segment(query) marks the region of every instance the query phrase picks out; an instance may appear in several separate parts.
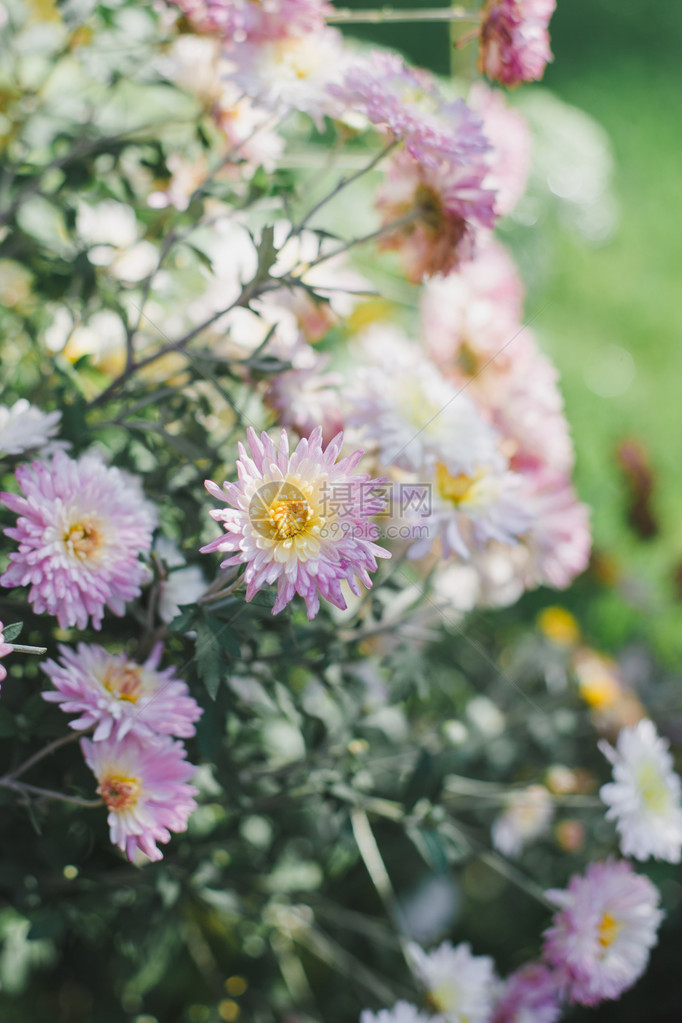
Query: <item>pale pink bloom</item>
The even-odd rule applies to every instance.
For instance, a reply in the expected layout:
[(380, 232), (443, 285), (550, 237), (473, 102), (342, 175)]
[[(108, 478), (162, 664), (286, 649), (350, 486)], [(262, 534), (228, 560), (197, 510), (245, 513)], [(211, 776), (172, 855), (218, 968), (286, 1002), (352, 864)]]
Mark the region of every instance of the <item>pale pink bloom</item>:
[[(3, 658), (13, 651), (13, 646), (5, 642), (4, 637), (4, 627), (2, 622), (0, 622), (0, 658)], [(7, 677), (7, 671), (4, 666), (0, 664), (0, 683)]]
[(646, 861), (650, 856), (678, 864), (682, 856), (682, 785), (676, 772), (668, 741), (659, 736), (652, 721), (646, 719), (638, 722), (634, 727), (620, 729), (615, 749), (602, 739), (598, 746), (613, 766), (613, 781), (600, 788), (600, 797), (609, 808), (606, 814), (607, 819), (616, 820), (622, 854)]
[(317, 31), (323, 27), (325, 17), (334, 9), (323, 0), (244, 0), (167, 0), (173, 5), (179, 7), (198, 32), (219, 35), (227, 43), (243, 44), (246, 40), (255, 41), (286, 38)]
[(460, 164), (443, 161), (436, 166), (428, 166), (413, 158), (408, 152), (400, 151), (392, 156), (387, 164), (385, 181), (376, 194), (376, 206), (380, 213), (382, 226), (387, 227), (395, 223), (396, 228), (381, 237), (380, 247), (398, 251), (409, 280), (415, 283), (439, 273), (448, 273), (461, 263), (473, 257), (481, 230), (492, 228), (495, 222), (495, 193), (483, 185), (488, 172), (484, 162)]
[(153, 861), (163, 858), (156, 843), (168, 843), (171, 833), (186, 831), (188, 818), (196, 806), (196, 788), (187, 784), (197, 769), (186, 760), (186, 750), (181, 742), (166, 737), (145, 743), (130, 733), (123, 740), (104, 739), (96, 742), (81, 738), (80, 744), (86, 762), (98, 781), (97, 791), (107, 805), (111, 842), (122, 850), (132, 862), (138, 849)]
[(309, 437), (318, 426), (322, 431), (323, 442), (328, 443), (344, 428), (345, 414), (344, 402), (340, 390), (343, 379), (339, 373), (324, 373), (329, 360), (327, 356), (317, 357), (315, 366), (309, 368), (293, 369), (275, 374), (272, 378), (264, 397), (264, 403), (276, 413), (278, 424), (286, 428), (293, 428), (300, 437)]
[(556, 0), (487, 0), (482, 12), (482, 21), (478, 62), (478, 69), (491, 79), (511, 87), (523, 81), (538, 80), (542, 78), (547, 63), (553, 59), (550, 47), (548, 25), (556, 6)]
[(504, 811), (494, 821), (491, 828), (492, 845), (505, 856), (515, 858), (520, 854), (525, 846), (545, 833), (548, 829), (554, 813), (553, 803), (550, 793), (544, 785), (533, 785), (511, 793), (507, 798)]
[(544, 473), (529, 479), (529, 489), (525, 505), (532, 517), (532, 525), (523, 540), (530, 554), (529, 563), (526, 569), (526, 583), (529, 588), (535, 585), (548, 585), (558, 589), (566, 588), (575, 577), (585, 570), (589, 562), (591, 543), (588, 508), (578, 501), (570, 479), (560, 474)]
[(557, 1023), (561, 1016), (560, 993), (557, 979), (550, 969), (539, 963), (529, 963), (513, 973), (507, 978), (498, 997), (491, 1023)]
[(79, 643), (76, 651), (60, 644), (61, 661), (48, 660), (42, 666), (56, 690), (42, 693), (44, 700), (57, 703), (65, 713), (80, 715), (68, 723), (75, 730), (95, 728), (93, 739), (97, 741), (111, 737), (120, 741), (130, 732), (144, 739), (155, 735), (192, 736), (195, 732), (194, 723), (201, 716), (202, 710), (190, 695), (186, 683), (176, 677), (173, 667), (158, 671), (163, 645), (157, 644), (148, 659), (142, 665), (122, 654), (109, 654), (102, 646)]
[(16, 472), (16, 480), (24, 496), (4, 492), (0, 497), (4, 505), (19, 515), (16, 528), (5, 529), (5, 534), (20, 543), (18, 551), (9, 554), (10, 565), (0, 580), (5, 587), (30, 586), (28, 598), (36, 614), (47, 613), (56, 616), (62, 629), (74, 626), (84, 630), (90, 617), (95, 630), (100, 628), (105, 607), (118, 616), (124, 615), (126, 603), (138, 596), (148, 571), (139, 558), (150, 550), (156, 519), (152, 506), (145, 500), (138, 480), (116, 468), (107, 466), (97, 454), (85, 454), (75, 461), (58, 451), (50, 464), (36, 462), (20, 466)]
[(529, 124), (521, 113), (508, 106), (504, 95), (501, 91), (490, 88), (480, 80), (472, 86), (468, 99), (470, 107), (483, 120), (483, 132), (492, 144), (492, 151), (487, 158), (489, 173), (484, 183), (496, 193), (495, 207), (498, 216), (505, 216), (512, 212), (525, 191), (530, 170), (532, 141)]
[(605, 999), (616, 999), (642, 975), (647, 965), (650, 951), (657, 941), (657, 930), (664, 915), (659, 908), (659, 892), (648, 878), (634, 873), (627, 861), (591, 862), (584, 876), (573, 876), (566, 890), (550, 890), (546, 894), (559, 908), (549, 929), (545, 931), (544, 958), (555, 968), (558, 982), (569, 1001), (592, 1007)]
[(238, 483), (225, 482), (222, 489), (210, 480), (204, 485), (212, 496), (232, 507), (213, 510), (210, 516), (222, 523), (227, 533), (201, 548), (202, 553), (220, 552), (233, 555), (221, 563), (221, 568), (246, 563), (247, 602), (263, 587), (277, 583), (277, 595), (272, 614), (280, 612), (298, 593), (305, 601), (309, 620), (318, 614), (321, 596), (343, 610), (347, 606), (340, 585), (345, 579), (354, 594), (359, 594), (358, 578), (368, 589), (372, 586), (369, 572), (377, 570), (376, 557), (391, 557), (383, 548), (373, 543), (378, 531), (370, 519), (384, 508), (385, 499), (373, 493), (382, 481), (354, 472), (363, 451), (337, 461), (344, 438), (340, 433), (323, 449), (321, 428), (317, 428), (308, 439), (301, 439), (291, 455), (286, 431), (282, 429), (278, 448), (265, 432), (259, 436), (250, 428), (247, 432), (250, 454), (239, 444)]
[(360, 336), (356, 358), (361, 367), (347, 389), (347, 400), (352, 409), (347, 422), (361, 430), (362, 439), (370, 442), (382, 465), (415, 472), (432, 471), (436, 462), (440, 462), (452, 473), (474, 473), (481, 463), (493, 464), (499, 461), (497, 435), (484, 418), (470, 395), (447, 379), (417, 345), (409, 341), (401, 331), (386, 325), (375, 325)]
[(445, 161), (451, 163), (479, 163), (482, 155), (490, 151), (490, 144), (483, 134), (481, 123), (462, 100), (447, 103), (437, 89), (432, 78), (426, 71), (408, 67), (399, 55), (374, 50), (370, 55), (359, 60), (347, 70), (342, 85), (330, 86), (330, 92), (352, 111), (362, 113), (379, 130), (387, 133), (390, 138), (402, 141), (411, 155), (422, 165), (437, 169)]
[(234, 66), (229, 76), (236, 87), (265, 110), (283, 117), (295, 110), (309, 115), (321, 131), (325, 116), (334, 117), (338, 110), (338, 103), (328, 90), (329, 86), (341, 79), (347, 60), (341, 33), (332, 27), (321, 31), (288, 38), (241, 44), (230, 55)]
[(468, 377), (478, 375), (488, 363), (506, 371), (518, 353), (517, 336), (523, 312), (524, 287), (515, 265), (505, 248), (497, 241), (489, 240), (478, 248), (474, 258), (460, 266), (456, 272), (427, 280), (421, 295), (421, 312), (424, 343), (430, 355), (444, 371)]

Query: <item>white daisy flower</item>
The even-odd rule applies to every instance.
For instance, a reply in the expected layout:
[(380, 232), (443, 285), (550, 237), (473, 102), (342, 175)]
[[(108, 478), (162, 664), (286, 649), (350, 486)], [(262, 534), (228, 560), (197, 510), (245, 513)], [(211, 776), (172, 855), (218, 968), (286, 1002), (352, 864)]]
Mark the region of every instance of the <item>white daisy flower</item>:
[(642, 720), (632, 728), (624, 728), (620, 731), (615, 749), (602, 739), (598, 746), (613, 766), (613, 781), (600, 788), (600, 798), (609, 808), (606, 814), (607, 819), (616, 820), (622, 854), (642, 860), (652, 857), (679, 864), (682, 857), (682, 786), (679, 776), (674, 772), (672, 757), (668, 750), (668, 742), (657, 734), (654, 724), (649, 720)]
[(16, 455), (39, 449), (42, 454), (48, 454), (58, 449), (69, 447), (68, 443), (53, 440), (59, 429), (62, 412), (56, 411), (46, 413), (31, 404), (25, 399), (20, 399), (10, 407), (0, 406), (0, 457), (7, 455)]
[(472, 955), (469, 943), (461, 943), (455, 947), (449, 942), (445, 942), (428, 954), (415, 943), (410, 943), (408, 951), (415, 973), (426, 989), (429, 1005), (448, 1023), (488, 1023), (492, 1013), (495, 987), (494, 963), (490, 957)]
[(500, 462), (495, 431), (485, 422), (472, 399), (457, 389), (425, 355), (398, 330), (390, 327), (374, 327), (361, 337), (362, 361), (371, 363), (360, 371), (349, 396), (355, 408), (349, 422), (362, 428), (364, 437), (378, 445), (381, 463), (417, 472), (438, 462), (454, 473), (472, 473), (482, 464), (496, 464)]

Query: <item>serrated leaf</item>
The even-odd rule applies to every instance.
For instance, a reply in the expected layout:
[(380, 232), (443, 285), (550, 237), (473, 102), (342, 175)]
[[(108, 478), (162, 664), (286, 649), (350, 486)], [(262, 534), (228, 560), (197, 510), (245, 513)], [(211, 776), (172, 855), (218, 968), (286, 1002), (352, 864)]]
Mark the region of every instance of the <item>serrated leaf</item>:
[(210, 627), (205, 620), (197, 623), (196, 632), (196, 652), (198, 671), (211, 699), (215, 701), (224, 673), (222, 663), (222, 655), (221, 645)]
[(20, 634), (23, 628), (23, 623), (19, 622), (10, 624), (4, 627), (3, 632), (5, 642), (10, 643), (14, 642)]

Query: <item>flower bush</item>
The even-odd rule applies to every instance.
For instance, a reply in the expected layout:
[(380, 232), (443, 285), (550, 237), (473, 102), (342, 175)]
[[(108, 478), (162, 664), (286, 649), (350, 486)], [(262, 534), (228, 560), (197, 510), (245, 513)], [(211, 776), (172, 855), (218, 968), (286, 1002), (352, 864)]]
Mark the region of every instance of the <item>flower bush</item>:
[[(524, 316), (524, 286), (512, 254), (534, 230), (521, 208), (531, 167), (531, 127), (501, 89), (459, 78), (440, 82), (394, 53), (361, 46), (332, 26), (354, 15), (317, 0), (173, 0), (43, 4), (6, 0), (1, 9), (0, 323), (5, 363), (0, 428), (4, 545), (0, 593), (0, 788), (7, 839), (0, 858), (1, 1018), (83, 1020), (416, 1023), (553, 1023), (580, 1005), (616, 1000), (645, 972), (664, 914), (645, 860), (679, 862), (682, 848), (681, 786), (669, 745), (615, 663), (582, 638), (580, 622), (549, 590), (591, 586), (589, 510), (575, 493), (573, 449), (557, 371)], [(504, 86), (540, 79), (551, 54), (547, 27), (554, 0), (488, 0), (459, 41), (478, 50), (478, 71)]]

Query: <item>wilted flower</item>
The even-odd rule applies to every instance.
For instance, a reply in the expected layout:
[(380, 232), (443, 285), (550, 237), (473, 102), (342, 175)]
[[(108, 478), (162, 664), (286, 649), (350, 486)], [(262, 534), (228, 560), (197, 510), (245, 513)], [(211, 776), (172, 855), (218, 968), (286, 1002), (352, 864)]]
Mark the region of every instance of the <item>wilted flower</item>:
[(491, 829), (493, 846), (506, 857), (517, 857), (525, 845), (543, 834), (548, 828), (553, 815), (553, 804), (550, 794), (544, 785), (533, 785), (509, 795), (504, 812), (494, 822)]
[(445, 942), (429, 954), (412, 942), (408, 947), (408, 953), (416, 975), (427, 990), (428, 1004), (448, 1023), (488, 1023), (492, 1011), (493, 987), (495, 978), (493, 961), (490, 957), (473, 955), (467, 942), (454, 946), (449, 942)]
[(556, 7), (556, 0), (488, 0), (482, 11), (482, 21), (478, 62), (477, 66), (482, 73), (506, 86), (512, 86), (524, 81), (538, 80), (542, 78), (547, 63), (552, 60), (548, 27), (550, 19)]
[(682, 783), (674, 770), (668, 742), (657, 734), (654, 724), (649, 720), (641, 720), (633, 728), (623, 728), (619, 733), (615, 749), (602, 739), (598, 746), (613, 766), (613, 781), (600, 788), (600, 797), (609, 808), (606, 814), (607, 819), (616, 821), (622, 854), (644, 860), (653, 857), (678, 864), (682, 856)]
[(48, 660), (42, 666), (57, 691), (42, 692), (45, 700), (58, 703), (65, 713), (81, 715), (68, 723), (74, 729), (96, 728), (93, 737), (96, 742), (110, 737), (121, 741), (129, 732), (143, 738), (155, 735), (192, 736), (195, 732), (194, 723), (203, 713), (190, 694), (186, 683), (175, 676), (173, 667), (157, 671), (162, 651), (162, 644), (157, 644), (148, 659), (140, 665), (123, 654), (110, 654), (100, 646), (80, 643), (75, 651), (63, 645), (59, 647), (61, 661)]
[(138, 848), (152, 860), (160, 860), (163, 856), (156, 843), (168, 843), (172, 832), (186, 831), (188, 818), (196, 806), (194, 798), (198, 790), (187, 783), (197, 769), (185, 759), (186, 752), (182, 743), (168, 738), (145, 744), (129, 733), (122, 741), (107, 739), (96, 742), (82, 738), (80, 745), (86, 762), (98, 780), (98, 791), (107, 806), (111, 841), (132, 861)]
[(346, 71), (342, 86), (330, 86), (330, 92), (355, 112), (362, 112), (372, 124), (395, 140), (401, 140), (414, 159), (424, 166), (438, 168), (443, 161), (460, 164), (480, 161), (480, 156), (490, 150), (490, 144), (482, 132), (481, 122), (462, 100), (447, 103), (437, 89), (430, 75), (425, 71), (408, 67), (399, 55), (375, 50), (371, 55), (356, 62)]
[(556, 969), (557, 979), (570, 1001), (592, 1006), (606, 999), (616, 999), (642, 975), (648, 962), (650, 950), (657, 942), (657, 929), (664, 915), (659, 908), (659, 892), (648, 878), (634, 873), (627, 861), (590, 863), (584, 876), (573, 876), (566, 890), (549, 890), (546, 896), (560, 908), (550, 928), (545, 932), (544, 957)]
[(556, 978), (550, 969), (540, 963), (529, 963), (509, 976), (504, 983), (496, 1004), (491, 1023), (557, 1023), (561, 1015), (559, 986)]
[(68, 447), (68, 443), (52, 440), (58, 432), (62, 414), (59, 410), (47, 413), (32, 405), (25, 399), (19, 399), (10, 407), (0, 406), (0, 458), (6, 455), (17, 455), (40, 448), (42, 455), (57, 449)]
[(353, 472), (363, 454), (361, 450), (337, 462), (344, 437), (340, 434), (323, 449), (321, 428), (300, 441), (290, 456), (286, 431), (282, 430), (278, 449), (266, 432), (259, 437), (251, 427), (247, 432), (251, 455), (239, 444), (238, 483), (225, 482), (222, 489), (212, 481), (206, 481), (206, 488), (213, 497), (232, 506), (211, 511), (211, 517), (222, 523), (227, 533), (200, 549), (204, 553), (220, 552), (234, 555), (222, 562), (221, 567), (246, 563), (247, 602), (263, 587), (277, 582), (278, 591), (272, 614), (278, 613), (298, 594), (304, 598), (309, 620), (318, 614), (320, 595), (342, 609), (347, 606), (340, 585), (345, 579), (353, 593), (359, 594), (358, 577), (367, 588), (372, 587), (369, 572), (377, 570), (376, 557), (391, 557), (385, 550), (372, 542), (378, 532), (369, 519), (384, 508), (385, 499), (372, 493), (383, 481)]
[(483, 185), (489, 171), (483, 162), (460, 164), (443, 161), (435, 167), (421, 163), (404, 150), (393, 155), (388, 164), (385, 182), (376, 195), (376, 205), (381, 214), (383, 226), (397, 225), (381, 238), (381, 248), (398, 250), (408, 277), (414, 283), (438, 273), (447, 274), (460, 263), (472, 258), (475, 253), (477, 234), (482, 228), (493, 228), (495, 221), (495, 193)]
[(49, 465), (37, 461), (16, 469), (16, 479), (24, 496), (7, 493), (0, 495), (2, 502), (19, 516), (16, 528), (5, 529), (5, 534), (19, 542), (19, 550), (9, 554), (10, 564), (0, 581), (5, 587), (30, 586), (28, 598), (36, 614), (48, 613), (57, 617), (61, 627), (85, 628), (91, 616), (94, 629), (100, 629), (105, 606), (117, 615), (124, 615), (125, 603), (137, 597), (148, 572), (137, 556), (149, 552), (155, 520), (154, 511), (144, 498), (138, 480), (116, 468), (108, 467), (96, 454), (86, 454), (76, 461), (58, 451)]

